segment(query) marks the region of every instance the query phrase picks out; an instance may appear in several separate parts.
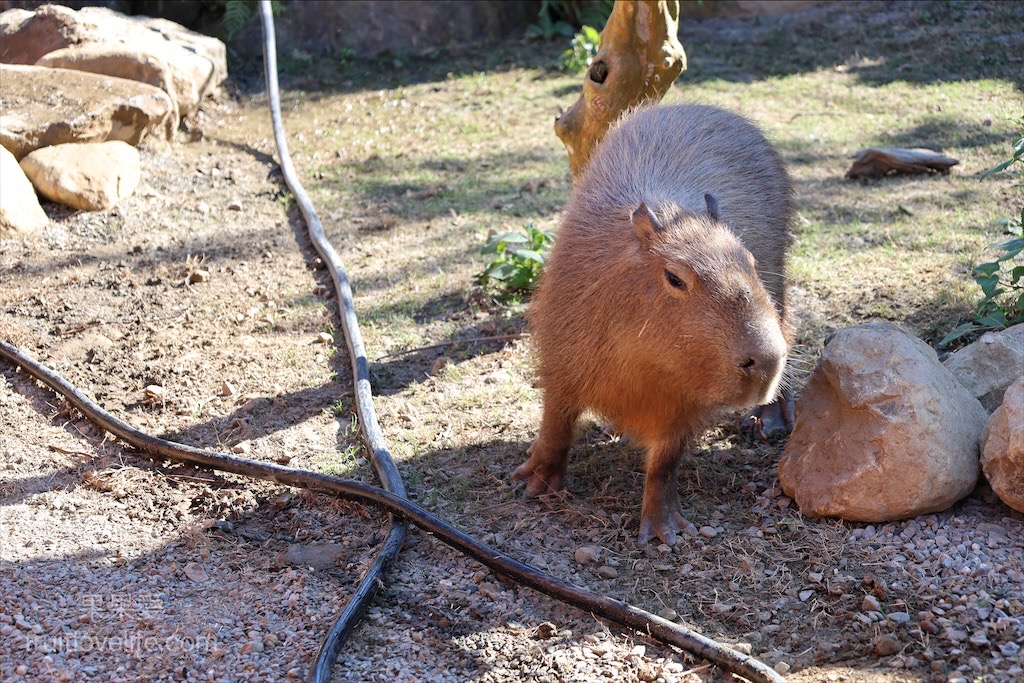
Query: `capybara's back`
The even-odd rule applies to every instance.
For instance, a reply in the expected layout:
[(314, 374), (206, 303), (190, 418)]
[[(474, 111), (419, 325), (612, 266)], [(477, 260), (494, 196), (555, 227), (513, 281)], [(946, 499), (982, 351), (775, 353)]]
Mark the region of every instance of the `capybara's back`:
[(574, 423), (583, 410), (593, 410), (648, 448), (648, 470), (641, 523), (640, 540), (658, 536), (669, 543), (685, 521), (676, 508), (675, 475), (680, 448), (724, 407), (743, 408), (771, 401), (779, 385), (788, 347), (781, 330), (785, 314), (784, 271), (792, 208), (790, 184), (778, 154), (752, 124), (735, 114), (701, 104), (644, 108), (628, 115), (608, 133), (576, 186), (530, 312), (545, 402), (543, 423), (528, 460), (513, 476), (527, 480), (528, 496), (560, 488)]

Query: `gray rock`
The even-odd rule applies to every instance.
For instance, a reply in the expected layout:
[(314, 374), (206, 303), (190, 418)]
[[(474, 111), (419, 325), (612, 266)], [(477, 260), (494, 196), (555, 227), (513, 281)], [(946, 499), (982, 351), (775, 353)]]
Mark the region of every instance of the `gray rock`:
[(46, 198), (80, 210), (93, 211), (109, 209), (134, 192), (141, 178), (141, 164), (138, 150), (123, 141), (57, 145), (36, 150), (21, 160), (21, 167), (38, 191)]
[(72, 142), (97, 142), (117, 139), (136, 146), (153, 131), (166, 132), (172, 106), (170, 99), (162, 90), (140, 82), (70, 70), (0, 64), (0, 80), (3, 84), (4, 115), (0, 122), (0, 143), (18, 159), (39, 148)]
[(810, 516), (833, 516), (856, 521), (874, 522), (907, 518), (946, 509), (973, 489), (979, 473), (978, 440), (988, 415), (982, 406), (938, 361), (935, 351), (890, 323), (872, 323), (838, 331), (828, 339), (817, 366), (798, 403), (796, 424), (779, 466), (780, 481), (786, 494), (795, 499), (803, 513)]
[(1010, 384), (1024, 375), (1024, 324), (1019, 324), (1004, 330), (986, 333), (976, 341), (947, 358), (943, 363), (963, 385), (967, 387), (989, 412), (994, 411), (1003, 400), (1003, 393)]
[(34, 189), (15, 158), (6, 148), (0, 146), (0, 237), (8, 237), (18, 233), (32, 233), (46, 226), (49, 220), (40, 205)]
[(981, 437), (981, 464), (985, 475), (994, 491), (1005, 504), (1024, 513), (1024, 378), (1019, 378), (1005, 390), (1002, 402), (988, 421)]

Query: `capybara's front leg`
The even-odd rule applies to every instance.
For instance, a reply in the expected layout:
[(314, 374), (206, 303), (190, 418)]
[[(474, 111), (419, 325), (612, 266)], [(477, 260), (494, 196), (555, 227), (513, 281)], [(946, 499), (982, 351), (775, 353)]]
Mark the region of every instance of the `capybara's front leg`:
[(677, 541), (677, 532), (696, 533), (696, 528), (682, 514), (678, 498), (677, 479), (682, 446), (674, 440), (654, 444), (649, 448), (647, 456), (647, 467), (638, 538), (638, 543), (646, 544), (656, 537), (668, 545), (674, 545)]
[(550, 395), (545, 395), (543, 417), (539, 433), (536, 439), (528, 450), (529, 459), (513, 472), (513, 479), (527, 481), (523, 497), (529, 499), (541, 494), (554, 492), (562, 488), (567, 464), (567, 455), (572, 440), (574, 427), (580, 412), (579, 408), (572, 407)]

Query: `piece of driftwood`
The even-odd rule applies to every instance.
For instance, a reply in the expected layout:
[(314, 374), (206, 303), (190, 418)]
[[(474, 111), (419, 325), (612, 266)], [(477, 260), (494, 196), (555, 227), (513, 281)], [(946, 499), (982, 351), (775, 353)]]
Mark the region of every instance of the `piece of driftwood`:
[(615, 2), (613, 10), (601, 34), (600, 48), (584, 76), (583, 91), (575, 103), (555, 121), (555, 132), (567, 149), (573, 182), (580, 176), (595, 147), (611, 125), (623, 112), (644, 102), (660, 100), (680, 73), (686, 68), (686, 55), (678, 37), (679, 0), (620, 0)]
[(929, 149), (919, 148), (867, 148), (856, 153), (853, 164), (846, 174), (847, 178), (851, 179), (880, 177), (900, 173), (912, 174), (937, 172), (948, 175), (951, 167), (958, 164), (959, 160), (945, 156)]

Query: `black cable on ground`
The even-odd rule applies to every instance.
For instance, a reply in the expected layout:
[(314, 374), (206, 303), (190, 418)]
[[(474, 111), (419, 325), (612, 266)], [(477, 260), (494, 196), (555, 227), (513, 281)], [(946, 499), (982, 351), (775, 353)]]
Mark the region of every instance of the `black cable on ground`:
[[(295, 172), (288, 149), (281, 113), (276, 58), (276, 41), (270, 0), (261, 0), (259, 4), (264, 41), (263, 45), (265, 76), (276, 144), (285, 181), (296, 199), (306, 224), (311, 241), (329, 270), (334, 283), (341, 320), (351, 360), (357, 412), (364, 441), (370, 452), (372, 462), (384, 489), (400, 498), (406, 498), (405, 487), (387, 448), (378, 424), (373, 402), (368, 363), (354, 306), (350, 284), (339, 256), (328, 239), (312, 204)], [(398, 556), (407, 534), (407, 523), (391, 514), (387, 537), (343, 612), (324, 640), (307, 678), (312, 683), (326, 683), (342, 646), (349, 636), (382, 583), (382, 576)]]
[(763, 663), (689, 629), (618, 600), (593, 593), (555, 578), (483, 544), (405, 499), (375, 486), (269, 463), (256, 461), (176, 443), (145, 434), (106, 412), (59, 375), (0, 339), (0, 357), (17, 366), (63, 397), (88, 419), (126, 443), (155, 457), (275, 482), (380, 507), (407, 520), (452, 547), (502, 575), (556, 599), (647, 635), (666, 644), (677, 647), (755, 683), (785, 683), (785, 679)]

